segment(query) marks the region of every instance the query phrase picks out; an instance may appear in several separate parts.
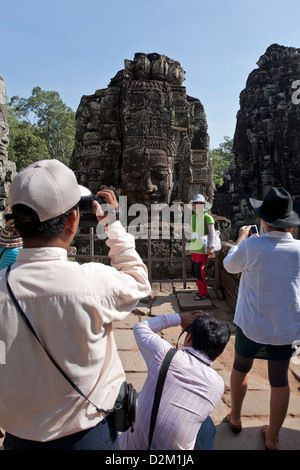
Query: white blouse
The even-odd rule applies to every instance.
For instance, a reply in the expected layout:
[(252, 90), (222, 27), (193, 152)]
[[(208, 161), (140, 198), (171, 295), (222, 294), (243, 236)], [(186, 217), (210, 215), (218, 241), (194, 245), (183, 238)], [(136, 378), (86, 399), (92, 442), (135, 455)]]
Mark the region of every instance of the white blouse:
[(290, 233), (272, 231), (260, 237), (251, 237), (244, 241), (238, 246), (233, 246), (224, 260), (224, 266), (227, 271), (234, 274), (242, 273), (234, 321), (248, 338), (261, 344), (283, 345), (292, 343), (300, 340), (300, 241), (294, 239)]

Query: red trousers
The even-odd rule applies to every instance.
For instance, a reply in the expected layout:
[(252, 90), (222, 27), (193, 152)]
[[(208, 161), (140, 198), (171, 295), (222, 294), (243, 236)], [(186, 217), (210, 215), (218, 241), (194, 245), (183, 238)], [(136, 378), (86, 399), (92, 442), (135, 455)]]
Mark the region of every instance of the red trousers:
[(204, 270), (206, 262), (208, 256), (207, 254), (197, 253), (191, 253), (192, 259), (194, 266), (194, 268), (199, 294), (204, 296), (208, 296), (208, 292), (207, 287), (206, 278)]

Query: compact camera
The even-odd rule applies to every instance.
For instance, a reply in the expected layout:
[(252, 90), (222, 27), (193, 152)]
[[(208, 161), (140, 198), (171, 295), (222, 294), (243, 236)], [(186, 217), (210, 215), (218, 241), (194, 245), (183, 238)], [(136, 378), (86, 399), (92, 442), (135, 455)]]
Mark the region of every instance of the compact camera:
[(98, 202), (101, 205), (106, 204), (106, 202), (105, 198), (101, 197), (87, 196), (88, 197), (83, 197), (80, 199), (79, 206), (80, 211), (86, 211), (91, 212), (93, 209), (93, 202), (94, 200)]
[(104, 213), (106, 213), (110, 216), (114, 217), (118, 221), (120, 216), (119, 211), (119, 209), (115, 209), (110, 206), (109, 204), (107, 205), (106, 199), (102, 197), (86, 196), (88, 197), (82, 197), (79, 202), (79, 208), (80, 212), (93, 212), (93, 201), (97, 201), (102, 207)]
[(258, 229), (256, 225), (251, 225), (250, 230), (250, 236), (259, 235)]

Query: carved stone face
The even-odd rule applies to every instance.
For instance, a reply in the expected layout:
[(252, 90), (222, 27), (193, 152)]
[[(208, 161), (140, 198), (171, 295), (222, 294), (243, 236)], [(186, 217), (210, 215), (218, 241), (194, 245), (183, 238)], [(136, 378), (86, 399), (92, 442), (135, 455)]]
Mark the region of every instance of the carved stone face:
[(0, 107), (0, 157), (6, 157), (8, 144), (9, 143), (8, 134), (8, 126), (5, 119), (1, 112), (1, 105)]
[(141, 203), (147, 205), (160, 202), (164, 203), (169, 201), (170, 197), (170, 179), (171, 173), (168, 162), (166, 151), (159, 149), (133, 148), (124, 152), (124, 164), (123, 169), (124, 173), (122, 186), (125, 194), (127, 196), (129, 205), (136, 203)]
[(4, 81), (1, 76), (0, 78), (0, 157), (2, 158), (6, 158), (7, 156), (7, 149), (9, 141), (8, 137), (9, 131), (8, 125), (7, 122), (5, 105), (6, 99), (6, 89)]

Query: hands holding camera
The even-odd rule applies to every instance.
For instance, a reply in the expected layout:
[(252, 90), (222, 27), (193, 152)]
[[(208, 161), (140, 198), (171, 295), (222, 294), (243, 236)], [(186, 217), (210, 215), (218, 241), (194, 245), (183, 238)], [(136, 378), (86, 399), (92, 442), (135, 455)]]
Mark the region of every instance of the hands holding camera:
[(254, 225), (246, 225), (239, 228), (239, 235), (237, 240), (235, 244), (237, 246), (244, 240), (245, 240), (250, 236), (260, 237), (256, 226)]
[(100, 191), (96, 194), (96, 198), (103, 198), (105, 203), (101, 204), (96, 200), (93, 201), (93, 206), (94, 212), (98, 221), (101, 222), (105, 221), (107, 226), (109, 222), (109, 216), (114, 217), (114, 220), (116, 220), (116, 216), (118, 212), (119, 208), (119, 204), (115, 194), (112, 190), (105, 189)]

